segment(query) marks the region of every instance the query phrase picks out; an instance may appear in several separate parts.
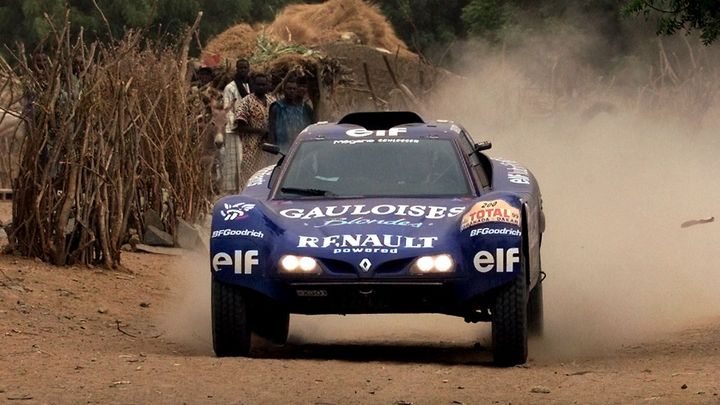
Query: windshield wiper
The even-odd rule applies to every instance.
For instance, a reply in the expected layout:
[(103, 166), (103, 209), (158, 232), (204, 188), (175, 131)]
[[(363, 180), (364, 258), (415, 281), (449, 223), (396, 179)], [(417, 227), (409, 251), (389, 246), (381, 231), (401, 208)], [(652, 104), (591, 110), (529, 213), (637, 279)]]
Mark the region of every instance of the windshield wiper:
[(279, 190), (284, 193), (291, 194), (306, 196), (336, 196), (338, 195), (328, 190), (304, 188), (284, 187)]

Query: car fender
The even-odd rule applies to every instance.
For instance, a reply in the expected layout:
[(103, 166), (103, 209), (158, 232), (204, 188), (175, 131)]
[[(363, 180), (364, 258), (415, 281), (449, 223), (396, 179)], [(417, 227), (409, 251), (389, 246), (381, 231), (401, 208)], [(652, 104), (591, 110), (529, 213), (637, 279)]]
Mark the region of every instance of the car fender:
[(521, 261), (525, 255), (523, 251), (523, 201), (518, 195), (504, 192), (492, 192), (477, 200), (468, 208), (460, 220), (460, 244), (463, 258), (464, 270), (468, 277), (462, 293), (465, 300), (511, 282), (521, 273)]
[(284, 294), (275, 284), (266, 282), (269, 270), (275, 264), (270, 262), (273, 243), (283, 232), (273, 219), (271, 211), (265, 208), (261, 201), (241, 195), (232, 195), (219, 200), (214, 206), (210, 239), (210, 267), (213, 277), (219, 281), (247, 288), (276, 299)]

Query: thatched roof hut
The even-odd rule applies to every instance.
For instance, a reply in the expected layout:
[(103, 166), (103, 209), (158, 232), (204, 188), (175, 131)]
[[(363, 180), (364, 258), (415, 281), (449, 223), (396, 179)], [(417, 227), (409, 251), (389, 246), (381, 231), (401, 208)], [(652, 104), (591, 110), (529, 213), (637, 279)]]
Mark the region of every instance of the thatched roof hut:
[(397, 37), (391, 25), (376, 6), (361, 0), (330, 0), (320, 4), (297, 4), (286, 7), (270, 25), (254, 29), (246, 24), (236, 25), (210, 41), (204, 51), (205, 55), (219, 54), (227, 60), (224, 66), (232, 67), (238, 57), (250, 58), (252, 69), (271, 73), (276, 86), (291, 72), (304, 74), (309, 80), (309, 91), (321, 120), (334, 120), (348, 111), (404, 108), (421, 109), (420, 102), (440, 78), (450, 76), (449, 72), (430, 65), (419, 56), (409, 51), (403, 41)]

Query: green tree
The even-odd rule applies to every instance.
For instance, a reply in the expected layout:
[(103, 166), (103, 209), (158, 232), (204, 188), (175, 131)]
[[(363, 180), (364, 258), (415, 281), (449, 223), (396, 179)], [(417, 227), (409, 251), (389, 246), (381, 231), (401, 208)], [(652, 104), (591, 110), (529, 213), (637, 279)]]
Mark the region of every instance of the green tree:
[(52, 16), (57, 15), (61, 15), (64, 7), (62, 0), (49, 0), (45, 1), (41, 0), (7, 0), (4, 6), (0, 6), (0, 37), (3, 44), (10, 45), (17, 41), (34, 44), (47, 34), (50, 29), (50, 25), (43, 16), (43, 13), (47, 13)]
[(497, 0), (473, 0), (462, 9), (462, 19), (469, 33), (482, 35), (497, 32), (506, 23), (506, 16), (503, 5)]
[(447, 46), (458, 38), (464, 38), (466, 31), (460, 17), (463, 8), (470, 0), (380, 0), (376, 2), (390, 21), (399, 37), (405, 41), (410, 48), (431, 57), (435, 53), (442, 53)]
[(202, 11), (203, 15), (200, 27), (200, 37), (203, 42), (235, 23), (239, 21), (248, 21), (252, 7), (251, 0), (157, 0), (156, 9), (152, 26), (157, 31), (173, 36), (181, 33), (194, 22), (198, 12)]
[[(60, 24), (69, 7), (71, 22), (75, 31), (79, 31), (81, 27), (88, 38), (108, 39), (111, 33), (115, 38), (120, 38), (126, 28), (147, 29), (150, 36), (163, 35), (177, 35), (193, 22), (198, 12), (203, 10), (204, 14), (201, 26), (201, 39), (207, 39), (239, 21), (252, 22), (254, 10), (261, 8), (257, 0), (96, 0), (98, 7), (90, 0), (7, 0), (0, 8), (0, 44), (12, 47), (14, 42), (22, 42), (31, 50), (49, 33), (50, 25), (43, 14), (47, 14), (54, 23)], [(289, 1), (271, 0), (270, 4), (281, 5)], [(99, 12), (98, 6), (107, 20), (107, 25)]]
[(657, 34), (671, 35), (682, 30), (689, 32), (696, 30), (700, 31), (700, 35), (703, 42), (708, 45), (715, 41), (720, 33), (720, 2), (716, 0), (630, 0), (624, 8), (625, 13), (638, 15), (643, 14), (648, 20), (651, 16), (657, 18)]

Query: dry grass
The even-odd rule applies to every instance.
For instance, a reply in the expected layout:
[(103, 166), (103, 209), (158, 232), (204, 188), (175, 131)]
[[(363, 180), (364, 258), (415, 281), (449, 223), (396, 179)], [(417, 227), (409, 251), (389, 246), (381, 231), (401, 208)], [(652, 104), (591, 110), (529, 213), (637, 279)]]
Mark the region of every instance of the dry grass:
[(220, 55), (224, 60), (233, 61), (242, 58), (249, 58), (255, 49), (258, 33), (248, 24), (242, 23), (234, 26), (228, 29), (209, 41), (203, 50), (203, 54), (208, 55)]
[(285, 8), (272, 24), (267, 27), (266, 33), (278, 40), (309, 45), (317, 45), (340, 41), (344, 34), (352, 33), (351, 38), (356, 37), (360, 43), (368, 46), (384, 48), (393, 52), (399, 49), (406, 50), (407, 46), (396, 35), (391, 25), (379, 10), (377, 6), (369, 4), (361, 0), (330, 0), (321, 4), (303, 4), (291, 5)]
[(330, 0), (321, 4), (299, 4), (287, 6), (269, 26), (255, 28), (245, 23), (237, 24), (210, 40), (203, 50), (204, 55), (220, 55), (222, 59), (233, 61), (239, 58), (248, 58), (257, 52), (258, 45), (265, 35), (274, 42), (284, 44), (287, 48), (296, 45), (314, 46), (341, 41), (361, 44), (372, 47), (378, 47), (394, 52), (409, 53), (404, 42), (398, 38), (388, 20), (382, 15), (377, 6), (369, 4), (361, 0)]

